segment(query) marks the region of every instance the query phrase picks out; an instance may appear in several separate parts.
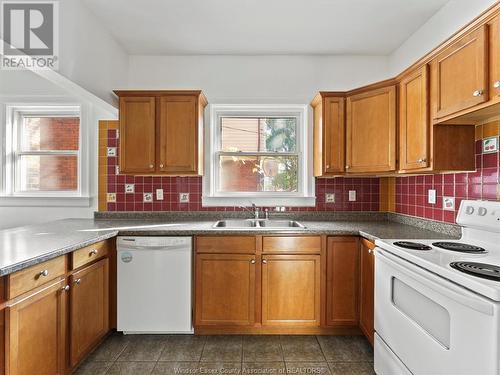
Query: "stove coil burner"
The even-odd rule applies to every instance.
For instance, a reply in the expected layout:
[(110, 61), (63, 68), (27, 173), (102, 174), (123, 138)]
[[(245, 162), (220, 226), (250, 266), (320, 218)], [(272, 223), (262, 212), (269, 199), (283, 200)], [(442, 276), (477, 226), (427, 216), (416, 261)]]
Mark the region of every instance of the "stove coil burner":
[(434, 242), (433, 245), (440, 248), (447, 250), (458, 252), (476, 254), (482, 253), (486, 253), (485, 249), (480, 247), (468, 244), (453, 242)]
[(429, 246), (421, 243), (406, 241), (397, 241), (399, 242), (394, 242), (394, 245), (404, 248), (414, 250), (418, 250), (425, 251), (430, 250), (433, 248)]
[(482, 263), (468, 262), (453, 262), (449, 265), (455, 269), (473, 276), (496, 281), (500, 281), (500, 267), (494, 265)]

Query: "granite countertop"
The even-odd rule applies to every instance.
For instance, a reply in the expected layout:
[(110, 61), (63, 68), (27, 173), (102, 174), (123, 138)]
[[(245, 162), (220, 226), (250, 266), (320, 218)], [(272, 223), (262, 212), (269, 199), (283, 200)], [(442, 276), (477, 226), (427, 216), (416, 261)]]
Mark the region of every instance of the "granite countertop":
[(300, 220), (306, 229), (280, 231), (263, 229), (242, 231), (213, 229), (214, 219), (199, 221), (192, 220), (176, 222), (158, 219), (108, 219), (65, 219), (36, 225), (0, 230), (0, 276), (5, 275), (73, 251), (100, 241), (120, 235), (166, 236), (173, 235), (219, 234), (227, 235), (236, 234), (277, 234), (281, 233), (343, 235), (360, 235), (370, 240), (395, 238), (402, 239), (449, 239), (456, 238), (456, 231), (452, 234), (434, 231), (407, 224), (387, 220), (369, 221), (348, 220), (326, 221), (316, 221)]

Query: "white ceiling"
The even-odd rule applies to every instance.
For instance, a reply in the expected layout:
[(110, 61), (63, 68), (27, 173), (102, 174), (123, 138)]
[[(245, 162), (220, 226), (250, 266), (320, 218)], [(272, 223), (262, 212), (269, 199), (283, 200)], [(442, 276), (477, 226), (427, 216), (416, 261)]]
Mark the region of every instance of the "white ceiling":
[(387, 55), (393, 51), (449, 0), (105, 0), (82, 0), (88, 7), (108, 28), (129, 54), (161, 55), (192, 54), (304, 54)]

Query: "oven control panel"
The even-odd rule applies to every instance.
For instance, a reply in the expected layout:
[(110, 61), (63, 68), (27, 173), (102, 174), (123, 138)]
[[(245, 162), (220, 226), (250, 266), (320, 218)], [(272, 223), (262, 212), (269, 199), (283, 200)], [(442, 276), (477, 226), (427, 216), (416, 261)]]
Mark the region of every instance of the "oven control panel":
[(468, 200), (463, 200), (461, 203), (457, 219), (457, 224), (467, 227), (483, 228), (500, 232), (500, 202), (494, 201)]

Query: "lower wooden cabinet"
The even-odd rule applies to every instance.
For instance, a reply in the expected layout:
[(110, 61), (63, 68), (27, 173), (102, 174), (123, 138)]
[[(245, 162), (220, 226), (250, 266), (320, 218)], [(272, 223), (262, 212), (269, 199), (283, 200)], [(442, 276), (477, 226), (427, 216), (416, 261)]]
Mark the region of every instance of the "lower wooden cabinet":
[(327, 252), (326, 256), (327, 268), (326, 309), (326, 324), (330, 326), (352, 326), (358, 324), (358, 312), (359, 268), (359, 240), (355, 237), (329, 237), (327, 244)]
[(264, 255), (262, 262), (262, 325), (303, 325), (320, 326), (320, 255)]
[(195, 325), (233, 325), (246, 326), (253, 325), (255, 320), (255, 263), (255, 255), (227, 254), (197, 254), (196, 259), (195, 303), (196, 307)]
[(5, 351), (6, 373), (10, 375), (32, 374), (45, 375), (64, 374), (66, 368), (64, 364), (66, 335), (66, 291), (64, 290), (65, 282), (61, 280), (35, 291), (30, 295), (8, 305), (5, 312), (6, 336)]
[(108, 259), (104, 259), (96, 263), (80, 270), (74, 273), (70, 279), (70, 362), (72, 366), (78, 364), (88, 352), (109, 330), (109, 298)]
[(374, 276), (375, 272), (374, 268), (375, 264), (375, 256), (374, 251), (375, 245), (370, 241), (363, 239), (361, 242), (361, 268), (360, 303), (360, 317), (359, 326), (372, 345), (373, 345), (374, 335)]

